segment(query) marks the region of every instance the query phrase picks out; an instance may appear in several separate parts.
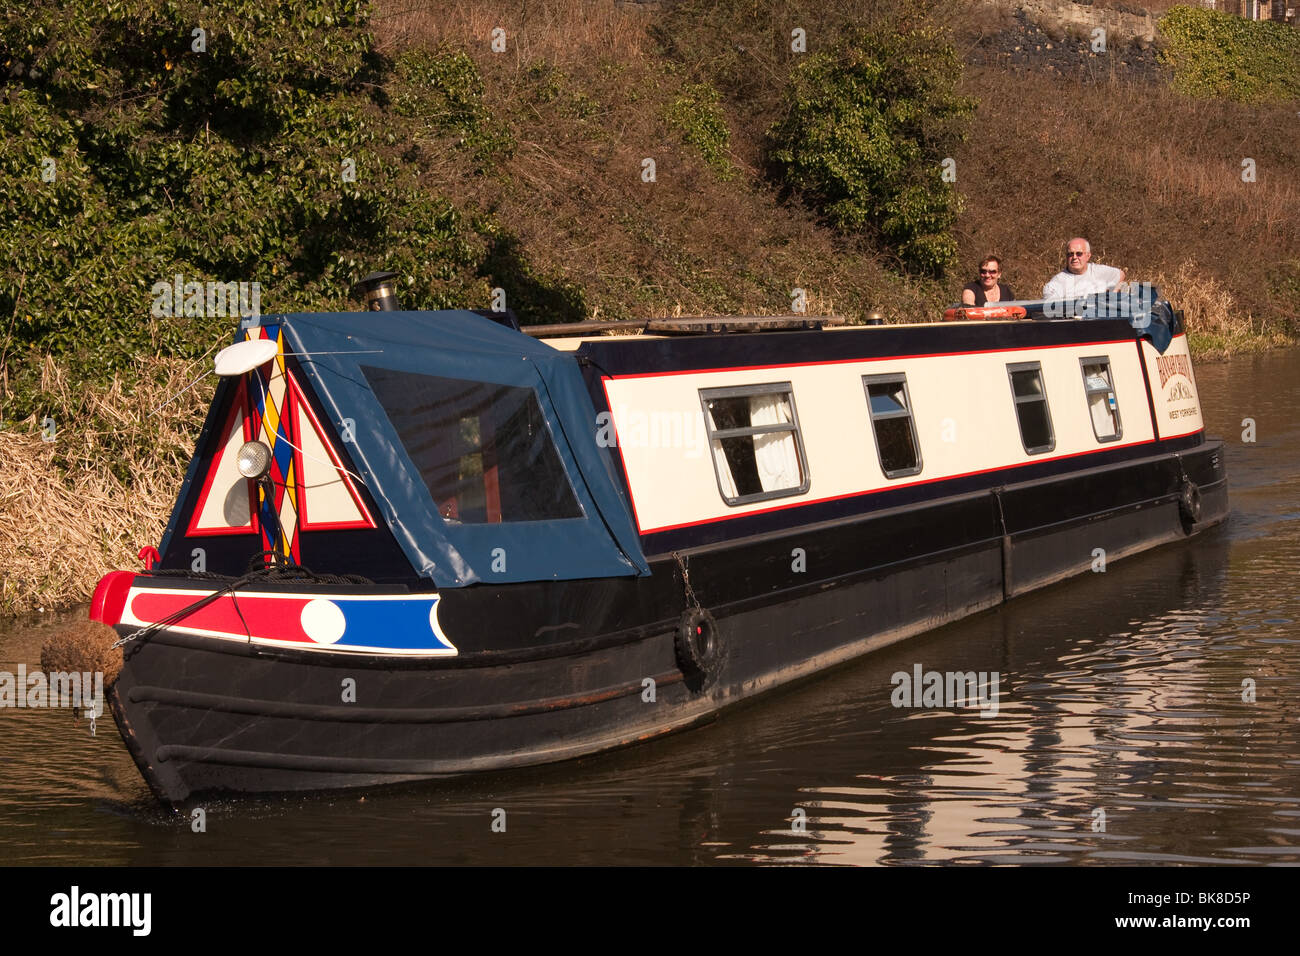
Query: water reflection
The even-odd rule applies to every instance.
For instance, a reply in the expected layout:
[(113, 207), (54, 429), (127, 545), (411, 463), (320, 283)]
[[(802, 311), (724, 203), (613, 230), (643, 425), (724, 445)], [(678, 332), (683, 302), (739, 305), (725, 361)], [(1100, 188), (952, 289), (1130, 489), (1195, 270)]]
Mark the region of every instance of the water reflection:
[[(1292, 463), (1300, 457), (1300, 433), (1287, 404), (1300, 387), (1300, 354), (1291, 352), (1204, 366), (1196, 373), (1213, 433), (1226, 437), (1234, 515), (1227, 526), (1199, 540), (1111, 564), (1106, 571), (1039, 592), (734, 710), (709, 726), (613, 754), (530, 771), (346, 795), (209, 803), (204, 835), (154, 804), (109, 721), (94, 736), (64, 712), (0, 710), (0, 854), (9, 863), (234, 864), (816, 863), (832, 865), (1258, 863), (1300, 863), (1300, 727), (1294, 702), (1300, 682), (1300, 594), (1294, 570), (1300, 557), (1300, 483)], [(1001, 692), (997, 716), (982, 718), (978, 709), (894, 709), (892, 673), (924, 669), (1000, 672)], [(50, 615), (0, 630), (0, 669), (35, 664)], [(1257, 443), (1238, 441), (1247, 416), (1256, 420)], [(490, 829), (496, 807), (507, 811), (506, 833)]]

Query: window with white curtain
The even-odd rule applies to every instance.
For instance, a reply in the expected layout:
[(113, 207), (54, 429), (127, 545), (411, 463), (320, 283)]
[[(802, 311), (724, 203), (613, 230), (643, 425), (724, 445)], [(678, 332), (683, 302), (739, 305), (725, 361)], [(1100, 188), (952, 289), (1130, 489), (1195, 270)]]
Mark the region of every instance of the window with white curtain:
[(1080, 359), (1084, 382), (1086, 398), (1095, 435), (1099, 442), (1115, 441), (1121, 437), (1122, 429), (1109, 359), (1103, 356)]
[(713, 461), (720, 491), (725, 502), (733, 506), (760, 500), (804, 493), (809, 489), (808, 471), (790, 382), (700, 390)]

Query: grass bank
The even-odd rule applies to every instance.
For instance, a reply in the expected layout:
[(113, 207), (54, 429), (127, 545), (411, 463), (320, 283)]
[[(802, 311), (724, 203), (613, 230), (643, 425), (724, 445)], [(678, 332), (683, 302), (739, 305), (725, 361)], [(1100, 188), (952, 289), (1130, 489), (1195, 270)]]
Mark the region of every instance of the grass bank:
[[(1091, 239), (1095, 261), (1122, 266), (1131, 278), (1153, 281), (1187, 314), (1194, 350), (1201, 355), (1251, 351), (1293, 343), (1300, 318), (1300, 187), (1293, 178), (1295, 110), (1290, 106), (1241, 104), (1185, 97), (1161, 83), (1126, 83), (1109, 77), (1088, 85), (1055, 73), (977, 66), (967, 70), (965, 90), (981, 101), (971, 138), (957, 160), (968, 205), (958, 224), (960, 245), (972, 263), (989, 252), (1006, 257), (1005, 272), (1015, 291), (1036, 293), (1047, 276), (1059, 269), (1064, 240), (1077, 234)], [(1243, 178), (1246, 159), (1252, 174)]]

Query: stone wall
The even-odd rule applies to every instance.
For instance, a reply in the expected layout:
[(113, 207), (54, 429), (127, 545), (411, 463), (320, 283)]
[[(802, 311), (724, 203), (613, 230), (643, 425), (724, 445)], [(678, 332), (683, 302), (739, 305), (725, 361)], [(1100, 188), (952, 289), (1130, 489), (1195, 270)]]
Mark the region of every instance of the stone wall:
[(1054, 25), (1072, 26), (1088, 31), (1101, 26), (1113, 37), (1136, 38), (1149, 43), (1155, 39), (1157, 18), (1136, 5), (1129, 7), (1129, 11), (1095, 7), (1090, 4), (1063, 0), (1004, 0), (998, 5), (1025, 12), (1026, 17), (1041, 26)]

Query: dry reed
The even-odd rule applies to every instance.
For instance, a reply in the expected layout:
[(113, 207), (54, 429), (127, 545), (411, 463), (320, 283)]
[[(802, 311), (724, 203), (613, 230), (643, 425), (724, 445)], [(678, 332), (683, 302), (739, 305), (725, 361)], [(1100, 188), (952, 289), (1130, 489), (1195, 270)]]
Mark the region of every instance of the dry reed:
[[(61, 366), (47, 356), (42, 371), (42, 389), (51, 399), (49, 415), (54, 421), (54, 441), (44, 441), (36, 418), (17, 423), (7, 422), (0, 432), (0, 597), (0, 613), (16, 613), (86, 601), (99, 578), (109, 570), (140, 567), (137, 551), (145, 545), (157, 545), (179, 488), (212, 390), (210, 381), (186, 392), (156, 415), (157, 405), (181, 391), (195, 373), (183, 363), (151, 360), (142, 368), (140, 383), (131, 389), (120, 376), (101, 389), (78, 389), (71, 384)], [(113, 472), (115, 466), (130, 473), (126, 481)]]
[[(640, 57), (647, 39), (645, 28), (650, 13), (640, 5), (604, 0), (455, 0), (446, 3), (429, 0), (381, 0), (371, 21), (379, 51), (389, 55), (411, 48), (434, 48), (445, 42), (464, 46), (473, 56), (491, 56), (516, 68), (539, 60), (564, 65), (595, 54), (612, 59), (628, 60)], [(505, 54), (491, 54), (493, 31), (499, 28), (505, 32)]]

